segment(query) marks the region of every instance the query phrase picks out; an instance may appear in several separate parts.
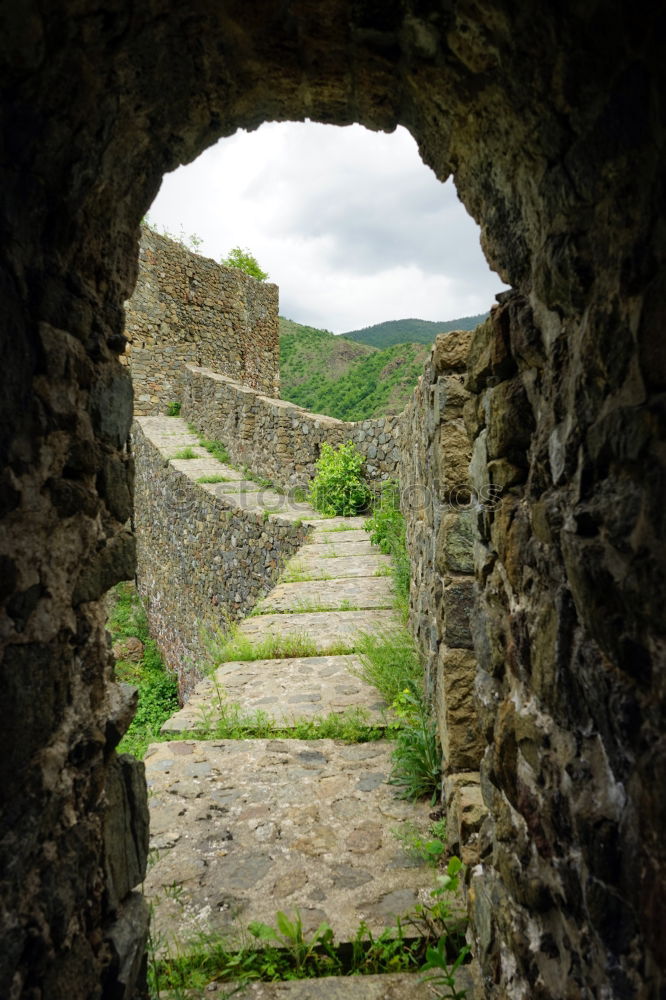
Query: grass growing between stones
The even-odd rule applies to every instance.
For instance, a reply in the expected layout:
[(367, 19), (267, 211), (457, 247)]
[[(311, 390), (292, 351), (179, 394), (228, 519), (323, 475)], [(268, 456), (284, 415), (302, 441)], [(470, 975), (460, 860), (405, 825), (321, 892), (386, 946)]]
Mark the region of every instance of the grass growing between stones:
[(308, 571), (296, 566), (294, 568), (285, 570), (279, 579), (279, 583), (294, 583), (320, 581), (334, 579), (330, 574)]
[(377, 545), (382, 553), (391, 557), (397, 610), (401, 613), (403, 621), (407, 622), (411, 570), (406, 542), (406, 527), (404, 518), (399, 509), (399, 484), (393, 481), (382, 484), (380, 495), (374, 506), (372, 515), (365, 524), (365, 528), (370, 534), (370, 539), (373, 544)]
[(199, 457), (192, 446), (186, 446), (175, 453), (170, 459), (194, 459)]
[(296, 716), (286, 724), (276, 724), (267, 713), (261, 710), (246, 712), (239, 703), (226, 701), (223, 695), (219, 695), (219, 704), (214, 712), (202, 712), (201, 727), (182, 735), (190, 739), (251, 739), (274, 738), (297, 739), (311, 741), (323, 739), (335, 739), (350, 743), (363, 743), (381, 739), (385, 734), (385, 726), (370, 724), (368, 713), (361, 708), (351, 708), (342, 713), (332, 713), (305, 718)]
[(179, 708), (176, 677), (167, 672), (154, 640), (150, 638), (145, 611), (134, 586), (128, 583), (121, 583), (114, 588), (110, 599), (112, 605), (107, 625), (117, 649), (122, 655), (123, 647), (129, 649), (128, 639), (136, 639), (142, 644), (132, 655), (139, 658), (130, 660), (121, 655), (116, 663), (116, 676), (119, 681), (135, 685), (138, 689), (138, 705), (135, 717), (117, 749), (119, 753), (130, 753), (139, 758), (143, 757), (149, 744), (159, 737), (161, 725)]
[(325, 922), (309, 934), (304, 930), (299, 912), (288, 914), (282, 911), (276, 913), (275, 926), (252, 921), (243, 932), (241, 947), (231, 945), (223, 934), (202, 934), (186, 944), (178, 955), (164, 954), (164, 942), (152, 937), (149, 948), (149, 984), (152, 997), (158, 997), (164, 989), (175, 1000), (187, 990), (205, 990), (209, 983), (242, 985), (252, 981), (279, 981), (337, 976), (358, 976), (397, 972), (427, 973), (426, 978), (448, 990), (436, 995), (454, 1000), (465, 1000), (465, 990), (456, 990), (455, 973), (468, 955), (462, 922), (452, 920), (451, 903), (458, 890), (461, 862), (452, 857), (428, 903), (419, 905), (375, 937), (363, 920), (351, 941), (336, 943), (331, 927)]
[(230, 458), (225, 445), (221, 442), (217, 440), (204, 438), (199, 437), (199, 445), (209, 452), (216, 460), (223, 464), (231, 465)]
[(213, 484), (232, 481), (229, 478), (222, 475), (215, 474), (201, 477), (196, 480), (197, 483), (204, 484)]
[(340, 641), (324, 647), (319, 645), (307, 635), (299, 634), (283, 636), (279, 635), (270, 635), (259, 641), (255, 641), (239, 632), (238, 628), (233, 626), (229, 635), (221, 639), (209, 639), (206, 643), (210, 659), (209, 671), (213, 670), (223, 663), (233, 661), (252, 661), (262, 659), (277, 659), (318, 656), (323, 655), (345, 655), (355, 651), (355, 645)]
[(390, 782), (399, 788), (398, 797), (414, 800), (429, 796), (435, 801), (439, 790), (441, 767), (441, 754), (435, 726), (423, 690), (423, 671), (414, 641), (405, 628), (401, 628), (380, 634), (362, 634), (357, 641), (357, 653), (362, 663), (357, 675), (378, 689), (398, 717), (399, 722), (395, 729), (395, 748), (392, 755), (393, 765)]

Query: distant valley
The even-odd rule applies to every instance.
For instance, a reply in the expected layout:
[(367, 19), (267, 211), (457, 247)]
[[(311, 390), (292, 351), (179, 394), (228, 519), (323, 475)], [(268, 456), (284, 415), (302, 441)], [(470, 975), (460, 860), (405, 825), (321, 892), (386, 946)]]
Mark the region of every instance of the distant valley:
[(392, 321), (342, 335), (311, 327), (280, 317), (280, 368), (282, 397), (313, 412), (327, 414), (347, 421), (357, 421), (384, 414), (399, 413), (408, 401), (429, 355), (431, 344), (438, 333), (456, 329), (472, 329), (485, 318), (484, 314), (440, 323), (413, 319)]

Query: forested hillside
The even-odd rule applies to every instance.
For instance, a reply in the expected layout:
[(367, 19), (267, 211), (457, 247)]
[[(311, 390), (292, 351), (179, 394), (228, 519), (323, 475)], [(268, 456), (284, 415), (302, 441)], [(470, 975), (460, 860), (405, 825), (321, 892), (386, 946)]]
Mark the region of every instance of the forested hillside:
[(380, 349), (401, 343), (417, 343), (431, 345), (437, 334), (454, 330), (472, 330), (485, 319), (487, 314), (480, 314), (441, 322), (416, 319), (412, 318), (385, 322), (361, 329), (348, 332), (342, 335), (348, 340), (373, 346)]
[(429, 346), (411, 343), (395, 345), (385, 350), (380, 350), (336, 336), (327, 331), (305, 326), (280, 318), (280, 352), (281, 396), (312, 411), (354, 421), (382, 414), (397, 413), (403, 409), (411, 394), (429, 353)]

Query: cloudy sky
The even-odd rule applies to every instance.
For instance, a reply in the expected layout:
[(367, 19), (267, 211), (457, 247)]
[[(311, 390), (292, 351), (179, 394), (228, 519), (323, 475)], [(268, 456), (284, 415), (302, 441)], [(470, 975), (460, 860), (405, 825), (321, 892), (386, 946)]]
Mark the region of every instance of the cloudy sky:
[(392, 134), (373, 133), (357, 125), (343, 128), (310, 123), (271, 123), (250, 134), (242, 131), (212, 147), (191, 164), (166, 176), (148, 217), (157, 229), (196, 234), (203, 242), (198, 252), (219, 260), (234, 246), (248, 248), (280, 289), (280, 313), (295, 321), (339, 333), (387, 320), (411, 317), (441, 321), (486, 311), (504, 285), (489, 269), (480, 249), (478, 229), (457, 198), (452, 182), (442, 185), (420, 159), (414, 139), (402, 127)]

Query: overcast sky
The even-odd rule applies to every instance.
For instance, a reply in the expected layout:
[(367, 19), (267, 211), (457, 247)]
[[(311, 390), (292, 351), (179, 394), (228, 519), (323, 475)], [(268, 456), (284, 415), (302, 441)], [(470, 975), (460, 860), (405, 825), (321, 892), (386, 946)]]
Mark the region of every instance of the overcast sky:
[(344, 128), (310, 123), (270, 123), (251, 133), (239, 132), (204, 152), (195, 162), (166, 176), (149, 214), (152, 225), (178, 235), (181, 228), (204, 239), (198, 252), (218, 260), (234, 246), (249, 248), (271, 280), (280, 286), (280, 314), (296, 321), (340, 333), (387, 320), (411, 317), (441, 321), (486, 311), (504, 285), (489, 269), (480, 249), (478, 228), (458, 200), (452, 181), (442, 185), (420, 159), (414, 139), (402, 127), (392, 134), (374, 133), (356, 125)]

